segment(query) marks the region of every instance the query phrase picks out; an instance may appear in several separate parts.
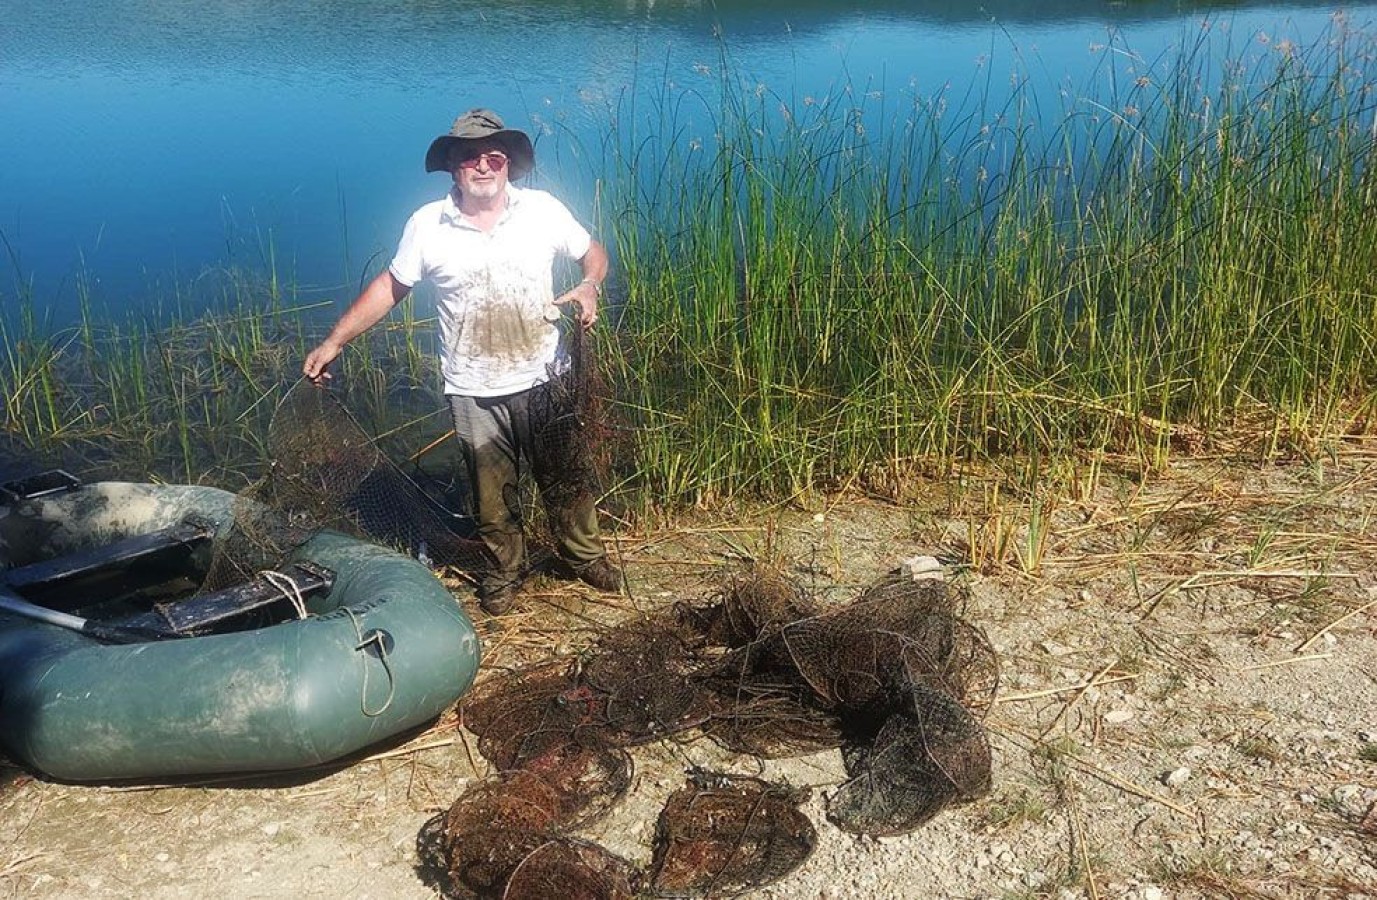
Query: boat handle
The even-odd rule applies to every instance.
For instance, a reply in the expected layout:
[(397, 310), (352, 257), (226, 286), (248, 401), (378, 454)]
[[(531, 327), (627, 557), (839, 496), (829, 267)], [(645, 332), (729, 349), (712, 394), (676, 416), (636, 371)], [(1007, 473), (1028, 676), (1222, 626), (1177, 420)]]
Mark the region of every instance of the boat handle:
[[(356, 614), (347, 607), (343, 607), (353, 625), (358, 640), (353, 649), (364, 654), (361, 663), (363, 667), (363, 682), (361, 690), (361, 711), (367, 717), (372, 718), (382, 715), (390, 706), (395, 696), (395, 679), (388, 653), (393, 640), (391, 634), (382, 629), (370, 629), (365, 631), (361, 628)], [(369, 677), (369, 667), (366, 657), (371, 647), (379, 659), (388, 677), (388, 697), (377, 711), (370, 711), (367, 704)]]

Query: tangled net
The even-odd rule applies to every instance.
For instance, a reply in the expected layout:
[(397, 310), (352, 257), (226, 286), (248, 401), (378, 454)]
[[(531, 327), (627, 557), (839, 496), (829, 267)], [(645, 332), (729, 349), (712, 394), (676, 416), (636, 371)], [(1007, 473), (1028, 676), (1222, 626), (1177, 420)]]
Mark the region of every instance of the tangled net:
[[(463, 703), (464, 724), (476, 735), (479, 752), (497, 768), (504, 801), (521, 812), (514, 826), (486, 806), (484, 782), (459, 798), (446, 817), (421, 837), (437, 867), (472, 896), (500, 896), (536, 850), (572, 865), (591, 851), (543, 849), (574, 827), (569, 798), (551, 800), (549, 772), (559, 772), (563, 788), (596, 794), (576, 817), (585, 825), (612, 806), (620, 780), (595, 767), (590, 778), (570, 774), (608, 753), (656, 740), (704, 735), (731, 751), (772, 758), (840, 749), (848, 777), (827, 800), (827, 815), (839, 828), (862, 835), (894, 835), (914, 830), (946, 808), (986, 795), (991, 785), (991, 753), (978, 716), (994, 699), (998, 677), (995, 654), (980, 630), (962, 618), (962, 595), (946, 582), (888, 576), (842, 607), (826, 608), (772, 568), (754, 567), (729, 576), (720, 592), (704, 604), (683, 604), (612, 627), (574, 660), (545, 662), (484, 683)], [(651, 868), (624, 881), (661, 897), (726, 896), (772, 883), (803, 863), (815, 843), (813, 827), (798, 807), (805, 795), (786, 786), (729, 775), (693, 772), (688, 785), (670, 797), (660, 821)], [(603, 859), (581, 878), (621, 878), (627, 869)]]
[[(238, 496), (231, 533), (218, 540), (204, 589), (213, 590), (250, 580), (258, 571), (280, 568), (293, 550), (321, 529), (327, 528), (378, 541), (472, 580), (495, 563), (485, 544), (471, 536), (471, 524), (446, 508), (386, 456), (334, 393), (301, 381), (288, 390), (274, 414), (268, 434), (269, 467), (265, 476)], [(532, 394), (535, 455), (542, 474), (544, 511), (547, 523), (558, 523), (597, 491), (607, 433), (600, 382), (578, 329), (572, 329), (570, 371), (555, 373)], [(550, 542), (534, 541), (521, 577), (544, 569), (555, 556)], [(533, 504), (517, 499), (515, 509), (533, 512)]]

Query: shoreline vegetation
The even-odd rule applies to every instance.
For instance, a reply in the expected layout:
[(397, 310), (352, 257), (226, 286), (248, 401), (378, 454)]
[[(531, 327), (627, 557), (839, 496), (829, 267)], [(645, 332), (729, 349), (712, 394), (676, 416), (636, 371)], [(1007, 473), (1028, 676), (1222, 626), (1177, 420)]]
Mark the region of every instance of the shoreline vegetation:
[[(1067, 96), (1062, 116), (1047, 116), (1017, 76), (1006, 102), (936, 95), (893, 115), (857, 85), (823, 100), (786, 98), (735, 84), (724, 56), (721, 97), (665, 94), (648, 119), (617, 111), (598, 163), (597, 229), (616, 255), (615, 328), (594, 338), (618, 438), (608, 488), (618, 507), (645, 515), (742, 499), (805, 500), (815, 493), (859, 488), (901, 500), (906, 477), (992, 466), (1010, 474), (1030, 537), (1018, 559), (1036, 564), (1037, 530), (1055, 496), (1092, 487), (1105, 463), (1147, 474), (1178, 453), (1221, 452), (1247, 459), (1319, 458), (1344, 439), (1370, 434), (1377, 411), (1377, 72), (1373, 35), (1345, 31), (1342, 21), (1312, 47), (1270, 46), (1251, 63), (1212, 63), (1200, 45), (1129, 80), (1105, 67), (1100, 91)], [(0, 319), (1, 430), (13, 451), (72, 463), (88, 474), (244, 487), (263, 470), (268, 420), (322, 323), (273, 272), (226, 278), (214, 312), (159, 326), (99, 319), (88, 310), (74, 327), (48, 331), (21, 281)], [(442, 433), (428, 319), (408, 304), (348, 349), (337, 369), (347, 404), (393, 453), (414, 457)], [(691, 139), (707, 120), (713, 141)]]

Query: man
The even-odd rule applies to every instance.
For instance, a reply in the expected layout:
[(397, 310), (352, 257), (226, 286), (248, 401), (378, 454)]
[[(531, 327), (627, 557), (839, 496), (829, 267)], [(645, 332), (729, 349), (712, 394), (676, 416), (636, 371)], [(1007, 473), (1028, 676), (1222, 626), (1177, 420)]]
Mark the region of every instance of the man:
[[(484, 610), (495, 615), (508, 611), (526, 558), (519, 511), (513, 508), (522, 457), (529, 461), (548, 509), (552, 485), (559, 476), (534, 452), (533, 431), (550, 377), (567, 364), (559, 341), (560, 306), (570, 306), (577, 324), (587, 330), (597, 322), (600, 288), (609, 268), (606, 251), (556, 198), (545, 192), (511, 185), (534, 168), (534, 148), (525, 133), (507, 128), (493, 111), (475, 108), (459, 117), (448, 134), (435, 138), (426, 155), (426, 172), (449, 171), (454, 183), (446, 197), (422, 207), (409, 218), (392, 264), (365, 288), (326, 337), (304, 360), (303, 375), (318, 385), (330, 377), (327, 369), (348, 342), (382, 319), (423, 278), (436, 286), (444, 386), (466, 461), (479, 533), (494, 559), (491, 570), (483, 574), (478, 593)], [(621, 573), (606, 559), (591, 495), (584, 492), (571, 509), (550, 512), (559, 553), (581, 580), (603, 591), (619, 589)], [(552, 265), (557, 255), (579, 260), (583, 280), (562, 296), (553, 297)]]

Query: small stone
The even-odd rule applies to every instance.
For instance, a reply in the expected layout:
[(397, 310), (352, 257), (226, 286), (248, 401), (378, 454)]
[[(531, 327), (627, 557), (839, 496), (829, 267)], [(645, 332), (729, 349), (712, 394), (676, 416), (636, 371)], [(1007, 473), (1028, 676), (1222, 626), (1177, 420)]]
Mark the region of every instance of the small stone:
[(1130, 720), (1134, 717), (1134, 711), (1126, 709), (1114, 709), (1104, 714), (1103, 718), (1106, 723), (1111, 724), (1121, 724)]
[(161, 853), (156, 854), (155, 859), (157, 862), (161, 863), (169, 861), (170, 857), (168, 853), (164, 852), (159, 852)]
[(1154, 885), (1148, 885), (1143, 887), (1141, 896), (1143, 900), (1164, 900), (1165, 896), (1164, 891), (1160, 888)]
[(1162, 783), (1169, 787), (1177, 787), (1183, 784), (1190, 779), (1192, 772), (1188, 767), (1179, 767), (1162, 776)]
[(905, 559), (900, 564), (901, 571), (915, 581), (930, 580), (943, 580), (945, 576), (944, 565), (934, 557), (919, 555)]
[(1334, 789), (1332, 795), (1334, 800), (1342, 806), (1356, 806), (1361, 798), (1363, 789), (1360, 785), (1354, 784), (1350, 784), (1340, 786)]
[(279, 832), (281, 827), (279, 823), (269, 823), (261, 827), (262, 832), (269, 837), (273, 837)]

